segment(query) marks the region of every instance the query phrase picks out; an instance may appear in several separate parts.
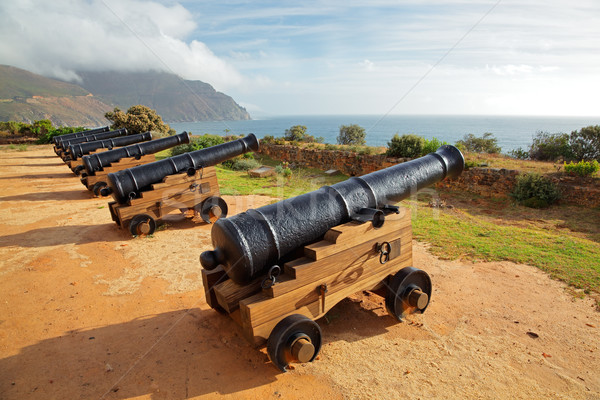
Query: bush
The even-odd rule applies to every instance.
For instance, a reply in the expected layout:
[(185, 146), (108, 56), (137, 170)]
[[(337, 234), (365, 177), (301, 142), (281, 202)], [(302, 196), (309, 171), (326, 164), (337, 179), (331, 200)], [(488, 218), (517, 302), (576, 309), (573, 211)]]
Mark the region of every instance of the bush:
[(521, 160), (525, 160), (529, 159), (529, 152), (519, 147), (518, 149), (512, 150), (508, 152), (508, 155), (513, 158)]
[(535, 208), (545, 208), (556, 202), (560, 197), (560, 193), (556, 185), (549, 179), (537, 173), (530, 173), (518, 176), (511, 196), (524, 206)]
[(87, 130), (82, 127), (60, 127), (58, 128), (54, 128), (50, 130), (45, 134), (41, 134), (36, 142), (38, 144), (44, 144), (51, 143), (53, 138), (56, 136), (83, 131)]
[(457, 144), (460, 148), (470, 152), (483, 153), (501, 153), (501, 148), (497, 145), (497, 140), (492, 133), (486, 132), (481, 137), (477, 137), (472, 134), (465, 135), (462, 140), (458, 140)]
[(337, 143), (341, 145), (365, 145), (366, 141), (365, 139), (366, 135), (365, 129), (358, 125), (354, 124), (352, 125), (344, 125), (340, 126), (339, 130), (339, 134), (337, 138)]
[(274, 136), (270, 135), (265, 135), (261, 140), (260, 138), (260, 142), (263, 143), (267, 144), (271, 144), (275, 142), (275, 140)]
[(202, 149), (224, 143), (223, 137), (216, 135), (206, 134), (202, 136), (192, 137), (190, 143), (180, 145), (176, 146), (171, 149), (171, 155), (173, 156), (181, 154), (188, 152)]
[(583, 160), (575, 164), (571, 160), (570, 164), (564, 163), (564, 169), (566, 173), (575, 174), (581, 176), (590, 176), (596, 173), (600, 169), (600, 165), (597, 160), (587, 161), (583, 161)]
[(385, 155), (392, 157), (399, 157), (416, 158), (421, 156), (425, 143), (424, 138), (413, 134), (405, 134), (400, 136), (396, 133), (388, 144), (388, 149)]
[(295, 125), (290, 128), (285, 130), (284, 137), (285, 140), (290, 141), (303, 141), (303, 140), (306, 135), (307, 127), (305, 126), (299, 125)]
[(582, 160), (596, 160), (600, 161), (600, 125), (590, 126), (582, 128), (578, 131), (573, 131), (569, 138), (569, 143), (573, 157), (573, 159)]
[(247, 171), (256, 168), (260, 167), (261, 164), (253, 158), (235, 158), (232, 162), (228, 164), (228, 168), (237, 171)]
[(423, 148), (421, 154), (421, 156), (434, 152), (440, 147), (443, 145), (448, 145), (448, 143), (447, 142), (443, 142), (434, 137), (430, 140), (424, 139), (424, 143)]
[(126, 113), (122, 112), (119, 108), (115, 108), (112, 112), (108, 112), (105, 114), (105, 118), (113, 123), (111, 129), (127, 128), (129, 134), (136, 134), (151, 131), (166, 133), (170, 131), (169, 125), (165, 124), (160, 116), (151, 108), (141, 105), (136, 105), (129, 108)]
[(532, 160), (545, 161), (555, 161), (560, 158), (568, 160), (573, 159), (573, 154), (569, 142), (569, 135), (564, 133), (559, 133), (551, 134), (547, 132), (540, 132), (542, 131), (536, 133), (529, 151), (529, 156)]

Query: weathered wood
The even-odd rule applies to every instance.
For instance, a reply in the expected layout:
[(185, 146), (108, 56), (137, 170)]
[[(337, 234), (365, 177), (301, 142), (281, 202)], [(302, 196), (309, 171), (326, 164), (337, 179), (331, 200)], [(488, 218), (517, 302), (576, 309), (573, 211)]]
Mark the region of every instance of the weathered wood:
[(130, 200), (128, 204), (112, 204), (111, 211), (117, 224), (127, 230), (128, 221), (138, 214), (147, 214), (158, 220), (173, 210), (192, 209), (209, 197), (220, 195), (215, 167), (206, 167), (201, 175), (199, 171), (193, 176), (189, 176), (185, 173), (169, 176), (160, 183), (152, 185), (152, 190), (140, 193), (140, 197)]
[[(323, 240), (310, 245), (306, 246), (304, 252), (305, 256), (314, 260), (318, 260), (340, 252), (350, 248), (362, 242), (367, 235), (375, 235), (380, 236), (387, 235), (394, 231), (397, 227), (392, 221), (406, 220), (408, 213), (407, 209), (401, 209), (401, 213), (387, 216), (385, 222), (381, 228), (374, 228), (371, 223), (350, 222), (338, 226), (329, 230), (325, 235)], [(333, 242), (337, 246), (330, 246)]]
[(249, 297), (261, 291), (262, 277), (256, 279), (249, 283), (244, 285), (240, 285), (230, 280), (228, 280), (217, 285), (214, 289), (218, 303), (225, 310), (230, 313), (239, 308), (239, 302), (244, 299)]
[[(388, 216), (383, 227), (374, 230), (371, 223), (349, 223), (340, 225), (328, 231), (323, 241), (304, 247), (304, 254), (312, 255), (314, 259), (307, 257), (300, 257), (285, 264), (283, 272), (272, 287), (260, 290), (261, 280), (257, 279), (250, 285), (238, 285), (231, 281), (221, 283), (215, 288), (216, 298), (222, 308), (235, 313), (237, 322), (241, 325), (245, 337), (253, 344), (259, 345), (264, 343), (277, 323), (287, 316), (294, 314), (301, 314), (313, 319), (318, 319), (343, 299), (352, 294), (364, 290), (376, 290), (380, 293), (385, 293), (382, 283), (387, 282), (388, 278), (404, 267), (412, 266), (412, 232), (409, 212), (398, 215)], [(396, 256), (383, 264), (377, 246), (384, 242), (392, 243), (391, 253)], [(325, 294), (321, 289), (323, 285), (327, 288)]]
[(203, 269), (201, 271), (204, 290), (205, 290), (205, 299), (207, 303), (211, 308), (215, 309), (219, 306), (214, 289), (216, 285), (225, 281), (229, 279), (224, 270), (220, 266), (215, 269), (210, 271)]

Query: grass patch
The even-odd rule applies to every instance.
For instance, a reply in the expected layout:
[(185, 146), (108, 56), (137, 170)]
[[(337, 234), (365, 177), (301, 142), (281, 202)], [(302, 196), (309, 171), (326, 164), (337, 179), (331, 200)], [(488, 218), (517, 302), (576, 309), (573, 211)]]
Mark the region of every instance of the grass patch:
[(506, 214), (512, 214), (512, 220), (502, 220), (502, 215), (493, 218), (473, 210), (457, 208), (450, 210), (440, 210), (427, 207), (425, 202), (421, 200), (413, 215), (413, 234), (416, 239), (431, 244), (431, 252), (437, 256), (447, 259), (463, 259), (489, 261), (501, 261), (505, 260), (535, 266), (574, 287), (588, 291), (600, 292), (600, 244), (592, 239), (597, 235), (594, 231), (587, 234), (572, 234), (566, 227), (548, 230), (548, 225), (558, 224), (551, 219), (545, 220), (539, 214), (537, 220), (533, 221), (528, 220), (525, 213), (520, 218), (515, 218), (515, 209), (508, 210)]
[(234, 171), (218, 165), (216, 169), (220, 187), (220, 191), (222, 195), (262, 195), (282, 199), (297, 196), (304, 193), (315, 190), (325, 185), (330, 185), (347, 179), (346, 175), (328, 176), (321, 171), (315, 169), (305, 168), (294, 168), (290, 177), (286, 178), (281, 175), (261, 178), (250, 177), (246, 171)]

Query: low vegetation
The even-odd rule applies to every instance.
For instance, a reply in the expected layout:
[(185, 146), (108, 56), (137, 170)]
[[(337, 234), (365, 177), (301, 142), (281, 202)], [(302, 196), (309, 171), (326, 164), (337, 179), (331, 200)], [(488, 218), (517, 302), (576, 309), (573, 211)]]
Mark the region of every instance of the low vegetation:
[(525, 206), (535, 208), (546, 208), (555, 203), (560, 197), (560, 192), (555, 183), (546, 177), (536, 173), (529, 173), (520, 175), (517, 177), (515, 186), (511, 195), (516, 201)]
[(590, 161), (595, 160), (600, 162), (600, 125), (584, 127), (577, 131), (572, 131), (570, 135), (565, 133), (559, 133), (537, 132), (530, 147), (527, 151), (521, 148), (512, 151), (508, 154), (519, 159), (528, 159), (540, 161), (555, 161), (559, 160), (568, 161), (575, 161), (579, 160)]

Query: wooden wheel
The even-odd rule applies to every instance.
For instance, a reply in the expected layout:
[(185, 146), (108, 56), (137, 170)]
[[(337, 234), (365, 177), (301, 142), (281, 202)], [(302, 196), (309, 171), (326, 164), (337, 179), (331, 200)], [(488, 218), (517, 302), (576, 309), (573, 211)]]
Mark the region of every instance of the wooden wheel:
[(214, 222), (220, 218), (225, 218), (228, 212), (228, 208), (227, 204), (221, 197), (215, 196), (211, 196), (195, 207), (196, 211), (198, 211), (201, 217), (205, 222), (210, 224)]
[(134, 216), (129, 225), (130, 233), (134, 236), (150, 235), (154, 233), (156, 228), (156, 222), (152, 217), (147, 214), (139, 214)]
[(419, 269), (412, 267), (406, 267), (397, 272), (390, 281), (386, 297), (386, 307), (390, 315), (400, 321), (407, 315), (413, 313), (423, 313), (429, 304), (431, 296), (432, 288), (431, 280), (427, 273)]
[(300, 314), (294, 314), (285, 318), (278, 323), (272, 331), (267, 342), (267, 351), (269, 358), (274, 365), (283, 372), (287, 371), (288, 365), (293, 362), (299, 362), (301, 363), (313, 361), (320, 351), (321, 345), (321, 330), (318, 324), (312, 320)]

